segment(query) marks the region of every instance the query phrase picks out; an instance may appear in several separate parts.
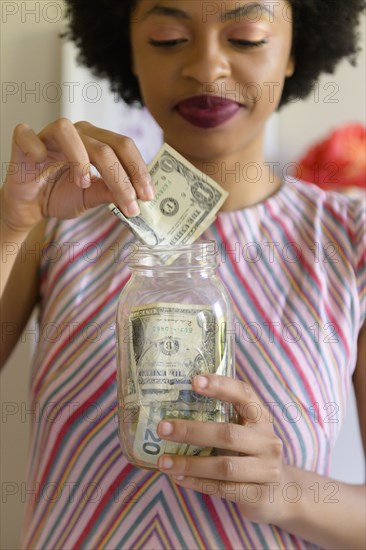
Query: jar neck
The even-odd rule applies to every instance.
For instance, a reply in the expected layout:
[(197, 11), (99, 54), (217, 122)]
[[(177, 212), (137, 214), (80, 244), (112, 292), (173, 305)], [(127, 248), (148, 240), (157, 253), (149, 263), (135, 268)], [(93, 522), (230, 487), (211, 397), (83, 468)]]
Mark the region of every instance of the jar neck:
[(212, 241), (199, 241), (192, 244), (172, 247), (162, 246), (149, 247), (144, 245), (137, 244), (133, 254), (130, 254), (126, 262), (132, 273), (136, 274), (147, 275), (150, 273), (157, 276), (162, 276), (184, 274), (191, 276), (197, 275), (207, 277), (214, 275), (218, 264), (217, 260), (218, 252), (216, 243)]
[(150, 268), (146, 269), (140, 268), (130, 268), (132, 276), (135, 278), (141, 277), (162, 278), (180, 278), (195, 279), (193, 278), (208, 279), (213, 277), (217, 274), (215, 269), (185, 269), (175, 270), (169, 267), (165, 267), (163, 268)]

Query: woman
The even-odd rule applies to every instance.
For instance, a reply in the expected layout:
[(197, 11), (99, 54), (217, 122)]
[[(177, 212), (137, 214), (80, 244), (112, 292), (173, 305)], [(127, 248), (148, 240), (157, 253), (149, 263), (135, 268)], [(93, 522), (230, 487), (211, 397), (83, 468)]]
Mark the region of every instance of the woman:
[[(237, 425), (204, 424), (178, 420), (159, 423), (159, 437), (222, 449), (220, 457), (160, 457), (158, 473), (131, 467), (120, 451), (117, 433), (113, 323), (117, 297), (129, 276), (121, 260), (128, 254), (131, 236), (107, 211), (104, 203), (115, 202), (128, 217), (138, 214), (137, 198), (147, 201), (153, 197), (150, 175), (132, 140), (88, 124), (60, 119), (37, 134), (25, 124), (15, 128), (11, 169), (2, 190), (2, 243), (10, 241), (29, 250), (41, 242), (39, 257), (20, 254), (2, 267), (5, 319), (19, 328), (6, 343), (5, 356), (9, 354), (34, 305), (40, 304), (40, 338), (32, 373), (30, 403), (41, 411), (32, 428), (27, 487), (35, 490), (28, 503), (23, 538), (24, 548), (363, 548), (365, 544), (365, 486), (353, 486), (328, 479), (329, 460), (352, 379), (355, 385), (362, 425), (366, 415), (362, 389), (365, 385), (364, 208), (361, 203), (302, 183), (274, 176), (263, 157), (263, 131), (270, 114), (294, 97), (306, 97), (320, 72), (332, 70), (338, 60), (355, 53), (355, 25), (365, 2), (359, 0), (348, 2), (214, 2), (174, 0), (125, 2), (106, 0), (94, 7), (84, 1), (70, 0), (71, 35), (80, 46), (84, 62), (108, 77), (127, 102), (142, 101), (162, 128), (165, 140), (198, 168), (209, 174), (230, 193), (218, 217), (202, 237), (217, 241), (221, 252), (221, 277), (229, 288), (235, 304), (237, 325), (237, 380), (214, 376), (194, 378), (195, 391), (233, 403), (240, 419)], [(256, 244), (257, 256), (246, 253), (248, 243)], [(97, 166), (101, 177), (90, 176), (90, 164)], [(324, 253), (332, 243), (336, 262)], [(102, 252), (95, 257), (87, 253), (92, 245)], [(248, 166), (256, 166), (256, 178), (248, 176)]]

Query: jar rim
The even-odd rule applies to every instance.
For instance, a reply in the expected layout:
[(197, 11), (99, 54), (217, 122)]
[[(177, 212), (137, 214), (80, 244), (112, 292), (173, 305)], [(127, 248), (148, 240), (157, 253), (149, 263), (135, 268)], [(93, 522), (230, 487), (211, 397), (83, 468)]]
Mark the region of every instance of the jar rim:
[(212, 240), (200, 240), (189, 244), (169, 245), (146, 245), (140, 242), (136, 242), (137, 248), (137, 253), (144, 253), (148, 254), (155, 253), (159, 254), (168, 253), (176, 253), (193, 252), (200, 251), (205, 248), (209, 249), (211, 246), (212, 250), (211, 254), (216, 255), (218, 251), (217, 248), (216, 242)]
[(127, 263), (131, 269), (161, 269), (165, 268), (177, 270), (186, 270), (188, 265), (190, 269), (217, 268), (218, 249), (216, 241), (210, 240), (200, 240), (190, 244), (174, 245), (157, 245), (151, 246), (140, 243), (135, 243), (135, 249), (133, 255), (127, 259)]

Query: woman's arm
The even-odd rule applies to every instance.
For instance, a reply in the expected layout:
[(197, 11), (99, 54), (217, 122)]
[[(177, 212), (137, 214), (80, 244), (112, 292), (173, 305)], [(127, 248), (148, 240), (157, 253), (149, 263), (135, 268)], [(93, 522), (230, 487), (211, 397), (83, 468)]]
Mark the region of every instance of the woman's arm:
[(322, 548), (362, 550), (366, 549), (366, 485), (353, 485), (341, 482), (307, 471), (285, 465), (285, 484), (294, 484), (295, 491), (288, 490), (291, 497), (298, 492), (301, 497), (297, 503), (284, 502), (284, 517), (275, 523), (276, 525), (293, 534), (316, 544)]
[[(296, 505), (288, 506), (288, 517), (277, 525), (308, 540), (316, 543), (322, 547), (336, 549), (366, 549), (366, 485), (353, 485), (331, 480), (313, 473), (290, 467), (286, 467), (287, 482), (297, 483), (302, 489), (302, 497)], [(366, 325), (365, 323), (358, 338), (358, 356), (356, 368), (353, 378), (359, 415), (359, 420), (364, 449), (366, 449)], [(348, 464), (351, 469), (352, 464)]]
[(365, 322), (360, 332), (358, 340), (358, 351), (356, 368), (353, 376), (353, 380), (357, 404), (360, 428), (364, 451), (366, 455), (366, 322)]
[(15, 233), (2, 226), (1, 231), (1, 257), (0, 261), (1, 267), (1, 296), (0, 303), (1, 339), (0, 368), (4, 365), (15, 346), (31, 314), (38, 301), (39, 289), (38, 273), (45, 226), (45, 222), (40, 222), (25, 238), (19, 233)]
[[(285, 465), (283, 461), (282, 443), (275, 433), (267, 411), (251, 387), (247, 383), (215, 375), (197, 376), (193, 381), (193, 387), (198, 393), (232, 403), (238, 413), (239, 424), (200, 423), (191, 421), (177, 420), (161, 421), (158, 426), (158, 435), (163, 439), (222, 449), (225, 456), (202, 457), (164, 456), (159, 457), (159, 469), (172, 477), (173, 481), (186, 488), (235, 502), (245, 518), (256, 523), (273, 524), (295, 535), (325, 548), (340, 549), (364, 549), (366, 545), (366, 503), (365, 485), (355, 485), (339, 482), (312, 472)], [(262, 414), (255, 414), (260, 420), (251, 420), (247, 413), (253, 412), (253, 404), (255, 412), (262, 408)], [(208, 382), (205, 388), (197, 385), (204, 379)], [(360, 381), (361, 385), (366, 383), (364, 375)], [(364, 343), (360, 348), (361, 356)]]
[[(137, 215), (138, 209), (137, 199), (152, 200), (154, 193), (153, 184), (146, 165), (138, 149), (130, 138), (96, 127), (86, 122), (73, 123), (64, 117), (50, 124), (38, 134), (27, 124), (19, 124), (14, 130), (12, 142), (12, 153), (5, 181), (0, 191), (0, 224), (1, 250), (0, 254), (1, 308), (1, 366), (10, 354), (38, 298), (38, 282), (37, 275), (40, 258), (45, 219), (52, 217), (59, 219), (75, 218), (91, 208), (112, 202), (116, 203), (127, 216)], [(91, 175), (91, 166), (98, 166), (99, 176)]]

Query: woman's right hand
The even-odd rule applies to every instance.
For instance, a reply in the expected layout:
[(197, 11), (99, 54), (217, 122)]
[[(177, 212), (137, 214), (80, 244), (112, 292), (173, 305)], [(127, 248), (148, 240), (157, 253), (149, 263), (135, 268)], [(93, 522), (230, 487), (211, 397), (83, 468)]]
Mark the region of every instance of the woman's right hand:
[[(137, 215), (139, 211), (136, 199), (149, 200), (153, 199), (153, 189), (151, 177), (140, 153), (132, 139), (104, 129), (98, 128), (87, 122), (74, 123), (62, 117), (49, 125), (37, 135), (28, 124), (20, 124), (14, 130), (12, 146), (12, 155), (5, 182), (1, 190), (1, 216), (3, 221), (12, 231), (27, 232), (44, 218), (51, 217), (66, 219), (77, 217), (88, 209), (106, 203), (115, 202), (126, 216)], [(91, 164), (98, 169), (99, 175), (90, 175)]]

